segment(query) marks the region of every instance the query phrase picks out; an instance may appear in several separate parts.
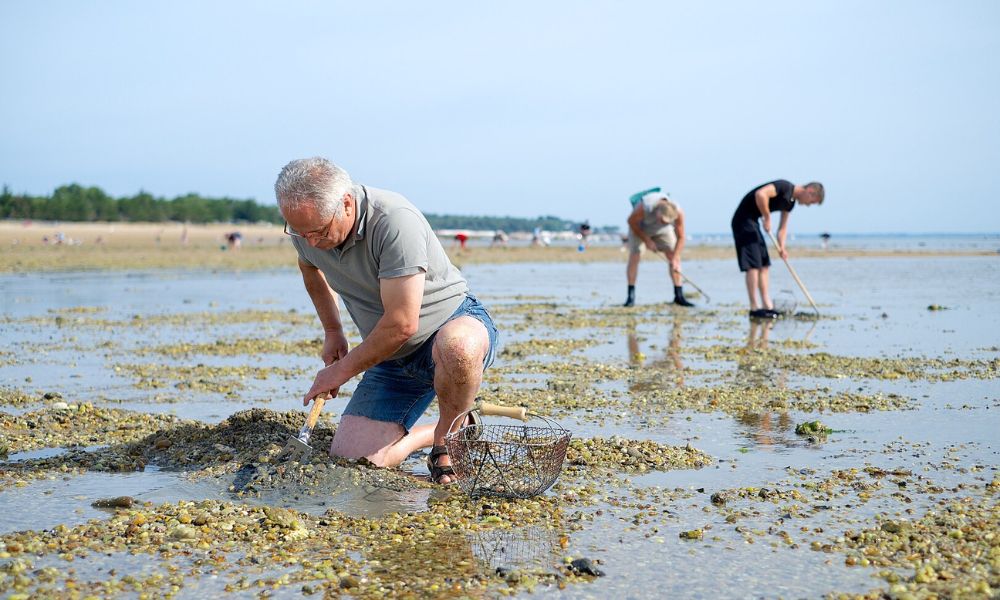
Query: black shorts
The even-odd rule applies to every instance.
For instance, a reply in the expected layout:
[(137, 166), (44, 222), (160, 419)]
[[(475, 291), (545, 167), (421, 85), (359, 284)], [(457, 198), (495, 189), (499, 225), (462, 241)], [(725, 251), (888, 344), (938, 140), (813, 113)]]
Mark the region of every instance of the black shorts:
[(766, 243), (756, 220), (738, 221), (731, 222), (739, 267), (743, 273), (751, 269), (758, 269), (771, 266)]

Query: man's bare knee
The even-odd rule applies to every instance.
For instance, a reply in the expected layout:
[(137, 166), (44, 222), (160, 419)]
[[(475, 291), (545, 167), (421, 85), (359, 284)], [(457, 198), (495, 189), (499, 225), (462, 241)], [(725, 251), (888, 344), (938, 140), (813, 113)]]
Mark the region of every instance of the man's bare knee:
[(478, 341), (468, 336), (462, 337), (453, 337), (443, 341), (440, 347), (439, 354), (440, 360), (436, 361), (439, 367), (444, 369), (448, 377), (453, 383), (460, 384), (468, 383), (477, 376), (482, 369), (482, 364), (484, 353)]
[(380, 467), (393, 466), (388, 459), (390, 447), (403, 437), (404, 433), (403, 427), (396, 423), (378, 421), (364, 417), (352, 415), (343, 415), (330, 446), (329, 453), (333, 456), (351, 459), (365, 458)]
[(465, 384), (475, 379), (482, 370), (482, 364), (488, 348), (489, 341), (483, 324), (471, 317), (462, 317), (447, 324), (439, 333), (433, 349), (433, 357), (437, 368), (441, 369), (454, 384)]

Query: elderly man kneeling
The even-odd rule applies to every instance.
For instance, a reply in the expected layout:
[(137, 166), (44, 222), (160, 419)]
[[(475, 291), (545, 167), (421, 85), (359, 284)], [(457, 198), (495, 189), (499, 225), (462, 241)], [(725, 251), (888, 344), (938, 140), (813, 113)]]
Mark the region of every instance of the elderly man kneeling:
[[(329, 452), (348, 458), (366, 457), (379, 466), (395, 466), (417, 449), (432, 447), (428, 462), (432, 480), (440, 484), (455, 481), (443, 440), (457, 416), (472, 406), (485, 370), (494, 360), (498, 332), (487, 309), (470, 293), (466, 280), (452, 263), (422, 213), (400, 194), (353, 183), (347, 172), (322, 157), (291, 161), (282, 169), (275, 184), (276, 197), (297, 254), (304, 284), (323, 326), (325, 338), (321, 356), (326, 367), (320, 370), (304, 399), (304, 405), (325, 392), (336, 396), (340, 386), (359, 373), (364, 374), (341, 418)], [(339, 294), (364, 341), (349, 350), (337, 302)], [(440, 415), (437, 424), (414, 425), (437, 395)]]

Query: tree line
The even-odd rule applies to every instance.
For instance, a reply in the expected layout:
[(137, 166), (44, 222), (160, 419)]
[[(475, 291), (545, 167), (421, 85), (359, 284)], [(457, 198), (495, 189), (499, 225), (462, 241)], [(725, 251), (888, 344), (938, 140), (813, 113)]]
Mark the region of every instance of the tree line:
[(440, 215), (431, 213), (425, 215), (433, 229), (501, 230), (508, 232), (530, 232), (537, 228), (550, 231), (561, 231), (569, 229), (576, 230), (578, 223), (553, 216), (543, 216), (532, 218), (460, 215)]
[(282, 218), (276, 206), (261, 205), (251, 199), (211, 198), (192, 193), (170, 199), (156, 197), (143, 191), (131, 196), (114, 198), (99, 188), (71, 184), (58, 187), (50, 196), (36, 196), (12, 193), (7, 185), (0, 193), (0, 218), (85, 222), (95, 221), (122, 222), (161, 222), (172, 221), (198, 223), (221, 222), (261, 222), (282, 223)]
[[(191, 193), (170, 199), (155, 197), (143, 190), (132, 196), (112, 197), (97, 186), (86, 187), (75, 183), (58, 187), (50, 196), (35, 196), (13, 193), (5, 184), (0, 192), (0, 219), (9, 219), (80, 222), (180, 222), (201, 223), (224, 222), (266, 222), (280, 224), (283, 220), (277, 207), (273, 205), (262, 205), (251, 199), (213, 198)], [(508, 232), (529, 232), (537, 228), (550, 231), (576, 230), (580, 223), (553, 216), (543, 216), (532, 218), (461, 215), (425, 214), (433, 229), (502, 230)], [(617, 228), (601, 227), (594, 231), (613, 230)]]

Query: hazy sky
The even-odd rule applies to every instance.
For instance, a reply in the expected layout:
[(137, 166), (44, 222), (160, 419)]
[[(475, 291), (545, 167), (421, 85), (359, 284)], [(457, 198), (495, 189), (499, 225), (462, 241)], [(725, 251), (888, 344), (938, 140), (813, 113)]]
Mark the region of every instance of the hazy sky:
[(826, 183), (827, 203), (793, 212), (793, 232), (998, 232), (1000, 222), (1000, 2), (585, 2), (77, 2), (4, 0), (0, 7), (0, 179), (15, 190), (46, 195), (63, 182), (96, 185), (117, 196), (144, 190), (166, 197), (191, 191), (273, 202), (272, 181), (283, 164), (294, 158), (323, 154), (344, 167), (360, 182), (401, 192), (426, 212), (531, 216), (550, 214), (600, 224), (625, 224), (629, 193), (660, 183), (683, 205), (692, 232), (724, 232), (738, 200), (753, 185), (776, 178)]

